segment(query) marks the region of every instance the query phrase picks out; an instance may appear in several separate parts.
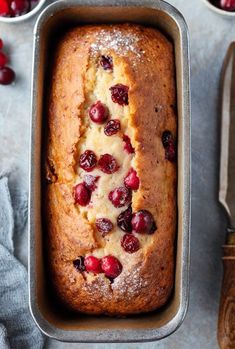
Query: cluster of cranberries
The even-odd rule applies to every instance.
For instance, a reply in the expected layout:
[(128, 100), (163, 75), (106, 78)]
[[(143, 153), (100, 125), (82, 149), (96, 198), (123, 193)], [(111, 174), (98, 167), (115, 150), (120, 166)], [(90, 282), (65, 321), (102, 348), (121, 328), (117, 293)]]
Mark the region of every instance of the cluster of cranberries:
[[(122, 207), (130, 203), (131, 199), (131, 190), (138, 190), (139, 186), (139, 179), (135, 170), (131, 168), (127, 174), (124, 179), (124, 186), (116, 188), (110, 192), (108, 198), (116, 208)], [(115, 173), (119, 168), (117, 164), (115, 159), (109, 154), (103, 154), (97, 162), (95, 154), (91, 151), (85, 151), (80, 157), (80, 165), (85, 171), (90, 172), (97, 164), (101, 171), (107, 174)], [(87, 206), (90, 201), (92, 192), (97, 188), (96, 184), (100, 177), (98, 176), (86, 175), (83, 182), (76, 185), (73, 192), (74, 199), (76, 204), (83, 206)], [(89, 157), (93, 160), (90, 166), (88, 166), (88, 163), (85, 159)]]
[(129, 253), (133, 253), (137, 251), (140, 246), (139, 241), (137, 237), (133, 235), (133, 233), (142, 234), (153, 234), (157, 228), (154, 219), (152, 215), (149, 211), (145, 210), (141, 210), (136, 212), (137, 213), (132, 214), (132, 209), (130, 205), (129, 207), (118, 216), (117, 220), (117, 224), (120, 229), (126, 233), (121, 240), (121, 244), (124, 250)]
[[(87, 150), (79, 156), (79, 165), (84, 171), (89, 172), (93, 171), (97, 166), (104, 174), (112, 174), (119, 170), (119, 166), (115, 158), (110, 154), (104, 154), (98, 159), (94, 151), (90, 150)], [(104, 127), (104, 132), (106, 136), (111, 136), (120, 131), (121, 127), (120, 119), (112, 119), (108, 121), (109, 115), (108, 108), (100, 101), (95, 102), (89, 109), (89, 116), (92, 122), (98, 124), (102, 124), (106, 123)], [(110, 192), (109, 199), (115, 207), (122, 207), (128, 204), (131, 200), (131, 190), (137, 190), (139, 186), (139, 180), (135, 171), (132, 169), (127, 175), (124, 181), (125, 186), (117, 188)], [(75, 186), (74, 191), (74, 195), (75, 203), (84, 206), (88, 205), (90, 201), (92, 192), (96, 189), (95, 183), (97, 182), (99, 178), (90, 175), (85, 177), (84, 181)], [(112, 100), (121, 105), (128, 104), (128, 87), (122, 84), (118, 84), (110, 88)], [(108, 56), (102, 56), (100, 63), (105, 70), (112, 70), (113, 67), (112, 58)], [(130, 138), (126, 135), (123, 135), (124, 149), (127, 153), (134, 153), (134, 149), (131, 144)], [(103, 234), (108, 233), (107, 228), (103, 230)], [(92, 182), (92, 186), (87, 182)]]
[(33, 3), (36, 3), (40, 0), (0, 0), (0, 16), (9, 17), (15, 17), (23, 15), (27, 13), (32, 10)]
[(114, 206), (114, 207), (119, 208), (125, 206), (130, 203), (132, 195), (132, 190), (138, 190), (139, 186), (139, 179), (135, 170), (131, 168), (129, 172), (127, 174), (124, 179), (124, 186), (123, 186), (116, 188), (110, 192), (108, 197)]
[[(95, 123), (99, 124), (103, 124), (107, 121), (109, 116), (109, 112), (107, 108), (104, 104), (99, 101), (95, 102), (97, 103), (92, 104), (89, 110), (89, 116), (91, 120)], [(120, 120), (116, 119), (112, 119), (108, 121), (104, 127), (104, 132), (106, 136), (111, 136), (117, 133), (121, 130), (121, 125)], [(127, 135), (123, 135), (124, 149), (126, 152), (130, 154), (135, 152), (133, 147), (132, 147), (130, 139)], [(126, 88), (126, 86), (120, 84), (117, 86), (123, 86), (123, 88)], [(120, 104), (123, 104), (122, 103), (116, 102)], [(128, 96), (127, 99), (128, 101)]]
[(77, 259), (73, 261), (73, 264), (76, 269), (81, 272), (85, 271), (90, 272), (94, 274), (104, 273), (108, 278), (113, 279), (117, 277), (122, 271), (122, 266), (118, 259), (115, 257), (111, 255), (106, 256), (100, 259), (96, 257), (91, 255), (86, 257), (85, 258), (81, 256)]
[(15, 79), (15, 75), (14, 71), (10, 68), (5, 65), (8, 63), (8, 57), (2, 52), (3, 46), (3, 42), (1, 38), (0, 40), (0, 84), (5, 85), (11, 84), (14, 80)]
[(235, 11), (235, 0), (211, 0), (211, 3), (220, 8), (226, 11)]
[[(104, 104), (99, 101), (95, 102), (97, 103), (92, 104), (89, 110), (89, 116), (91, 120), (95, 123), (100, 124), (104, 124), (107, 120), (109, 116), (109, 112), (107, 108)], [(104, 132), (106, 136), (111, 136), (119, 132), (121, 128), (120, 120), (116, 119), (112, 119), (108, 121), (104, 127)]]
[[(122, 230), (126, 232), (121, 241), (121, 245), (126, 252), (131, 254), (139, 250), (140, 247), (140, 243), (137, 237), (132, 233), (147, 234), (152, 234), (156, 230), (156, 226), (153, 217), (149, 211), (143, 210), (137, 212), (132, 215), (132, 210), (130, 206), (126, 211), (122, 212), (117, 219), (118, 225)], [(108, 278), (113, 279), (117, 277), (121, 273), (122, 269), (122, 265), (116, 257), (109, 255), (104, 257), (100, 259), (96, 257), (91, 255), (86, 257), (81, 256), (72, 262), (76, 269), (81, 272), (85, 271), (90, 272), (94, 274), (104, 273)], [(113, 229), (113, 225), (108, 219), (102, 218), (96, 220), (96, 225), (98, 230), (103, 233), (108, 233)]]
[[(120, 208), (129, 205), (127, 209), (120, 213), (117, 219), (117, 226), (125, 233), (121, 239), (121, 247), (128, 253), (133, 253), (139, 250), (140, 246), (139, 239), (133, 234), (152, 234), (157, 228), (152, 214), (146, 210), (141, 210), (132, 214), (131, 200), (132, 191), (138, 190), (140, 183), (137, 173), (132, 167), (124, 178), (123, 186), (116, 188), (109, 193), (108, 198), (116, 208)], [(116, 257), (109, 255), (100, 259), (94, 256), (80, 257), (73, 262), (75, 268), (81, 272), (85, 271), (94, 273), (95, 274), (104, 273), (108, 278), (113, 279), (117, 277), (122, 271), (122, 266)], [(79, 164), (82, 169), (87, 172), (91, 172), (97, 167), (103, 172), (107, 174), (111, 174), (115, 172), (120, 168), (113, 156), (109, 154), (101, 155), (99, 160), (93, 150), (87, 150), (79, 156)], [(111, 136), (120, 131), (121, 127), (120, 121), (116, 119), (112, 119), (108, 121), (109, 116), (109, 112), (107, 108), (101, 101), (98, 101), (89, 108), (89, 116), (92, 122), (99, 124), (105, 124), (104, 129), (105, 136)], [(91, 175), (86, 175), (83, 182), (75, 186), (74, 191), (74, 198), (76, 203), (82, 206), (88, 205), (90, 201), (92, 191), (96, 190), (96, 184), (99, 178)], [(122, 106), (128, 104), (128, 87), (121, 84), (117, 84), (110, 88), (112, 101)], [(172, 162), (175, 155), (173, 148), (175, 149), (172, 134), (167, 131), (162, 136), (163, 145), (166, 150), (166, 158)], [(97, 229), (103, 237), (113, 230), (113, 223), (107, 218), (97, 218), (95, 224)], [(113, 70), (113, 62), (111, 56), (101, 56), (100, 63), (104, 70)], [(135, 152), (132, 146), (130, 139), (127, 135), (123, 135), (124, 149), (127, 153), (131, 154)]]
[[(103, 172), (107, 174), (111, 174), (117, 171), (119, 167), (115, 159), (112, 155), (108, 154), (101, 155), (99, 159), (97, 159), (96, 155), (92, 150), (87, 150), (80, 155), (79, 162), (80, 167), (87, 172), (93, 171), (96, 166)], [(84, 206), (88, 205), (90, 201), (91, 194), (96, 188), (96, 183), (100, 177), (97, 176), (88, 175), (84, 177), (84, 182), (80, 183), (74, 187), (74, 195), (75, 203)]]

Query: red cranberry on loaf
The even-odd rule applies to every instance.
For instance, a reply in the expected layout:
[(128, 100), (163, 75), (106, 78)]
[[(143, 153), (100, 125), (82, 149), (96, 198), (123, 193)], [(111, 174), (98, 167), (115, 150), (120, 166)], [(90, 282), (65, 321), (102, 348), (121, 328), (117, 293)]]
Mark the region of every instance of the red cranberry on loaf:
[(132, 234), (126, 234), (122, 237), (121, 241), (121, 245), (126, 252), (131, 254), (139, 250), (140, 246), (139, 239)]
[(131, 222), (132, 218), (132, 208), (130, 205), (126, 210), (120, 213), (117, 219), (117, 224), (119, 228), (125, 232), (131, 232), (132, 230), (132, 226)]
[(114, 207), (119, 208), (124, 206), (130, 203), (131, 199), (131, 192), (128, 188), (124, 187), (119, 187), (110, 192), (108, 197), (114, 206)]
[(109, 115), (107, 107), (102, 103), (99, 101), (98, 101), (92, 105), (89, 110), (89, 115), (91, 119), (94, 123), (101, 124), (102, 124), (107, 120)]
[(115, 134), (120, 130), (121, 126), (120, 121), (117, 119), (113, 119), (109, 121), (108, 122), (105, 126), (104, 128), (104, 132), (106, 136), (111, 136)]
[(94, 256), (86, 256), (84, 262), (85, 268), (87, 272), (91, 272), (95, 274), (101, 273), (102, 272), (100, 259)]
[(135, 150), (132, 145), (131, 142), (130, 138), (126, 135), (123, 135), (124, 149), (128, 154), (131, 154), (135, 153)]
[(122, 266), (118, 259), (116, 257), (109, 255), (104, 257), (101, 260), (101, 266), (102, 270), (108, 278), (114, 279), (115, 278), (120, 275), (120, 274), (122, 271)]
[(133, 214), (131, 224), (132, 224), (132, 228), (134, 232), (142, 234), (151, 234), (157, 229), (156, 226), (154, 219), (152, 215), (149, 211), (145, 210), (141, 210)]
[(128, 86), (126, 86), (122, 84), (117, 84), (111, 87), (110, 88), (111, 94), (111, 98), (114, 103), (117, 103), (122, 106), (124, 105), (128, 105), (128, 90), (129, 90)]
[(94, 152), (90, 150), (86, 150), (85, 152), (80, 155), (79, 163), (80, 167), (86, 171), (87, 172), (91, 172), (95, 167), (97, 163), (97, 159), (95, 154)]
[(95, 223), (98, 231), (103, 235), (101, 236), (104, 236), (113, 230), (113, 224), (109, 219), (105, 218), (98, 218)]
[(102, 172), (103, 172), (107, 174), (111, 174), (115, 172), (119, 169), (117, 162), (113, 156), (109, 154), (104, 154), (103, 156), (102, 154), (98, 162), (98, 166)]
[(76, 185), (73, 190), (73, 195), (75, 202), (75, 204), (78, 204), (82, 206), (86, 206), (89, 204), (91, 197), (91, 191), (86, 187), (85, 183), (80, 183)]
[(137, 176), (137, 172), (132, 168), (131, 168), (124, 180), (124, 182), (125, 186), (131, 189), (132, 190), (138, 190), (140, 181), (139, 182), (139, 177)]

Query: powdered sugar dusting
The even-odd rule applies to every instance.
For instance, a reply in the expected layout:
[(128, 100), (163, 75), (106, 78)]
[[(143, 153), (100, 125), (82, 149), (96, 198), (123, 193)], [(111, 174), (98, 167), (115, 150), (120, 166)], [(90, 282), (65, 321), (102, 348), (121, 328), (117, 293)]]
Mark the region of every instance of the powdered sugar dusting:
[(135, 54), (136, 58), (142, 59), (141, 58), (145, 52), (138, 48), (137, 44), (140, 38), (134, 33), (128, 32), (130, 33), (123, 33), (120, 29), (113, 28), (111, 32), (103, 29), (96, 34), (96, 42), (91, 44), (91, 48), (92, 52), (96, 53), (97, 52), (101, 52), (105, 50), (111, 50), (115, 51), (118, 55), (123, 56), (127, 56), (131, 52)]
[[(137, 267), (134, 269), (132, 269), (131, 274), (131, 278), (127, 271), (122, 273), (120, 278), (115, 279), (115, 280), (112, 286), (113, 290), (117, 289), (119, 294), (125, 294), (125, 298), (133, 298), (134, 294), (136, 296), (142, 292), (143, 288), (145, 288), (149, 286), (149, 281), (141, 276), (141, 267)], [(130, 280), (129, 282), (127, 281)]]
[(131, 268), (131, 278), (130, 275), (130, 270), (123, 270), (120, 276), (115, 279), (113, 283), (110, 283), (103, 274), (100, 274), (95, 276), (91, 274), (87, 274), (88, 279), (85, 285), (86, 291), (93, 296), (95, 295), (104, 298), (111, 300), (113, 296), (113, 292), (117, 291), (118, 295), (122, 297), (126, 300), (133, 300), (133, 297), (136, 297), (142, 293), (144, 288), (149, 288), (150, 280), (145, 278), (141, 275), (141, 266), (136, 266), (135, 268)]
[(92, 298), (95, 294), (96, 298), (98, 296), (104, 298), (112, 299), (112, 290), (110, 286), (110, 281), (106, 278), (104, 274), (96, 275), (88, 274), (87, 272), (87, 281), (85, 285), (86, 291), (92, 295)]

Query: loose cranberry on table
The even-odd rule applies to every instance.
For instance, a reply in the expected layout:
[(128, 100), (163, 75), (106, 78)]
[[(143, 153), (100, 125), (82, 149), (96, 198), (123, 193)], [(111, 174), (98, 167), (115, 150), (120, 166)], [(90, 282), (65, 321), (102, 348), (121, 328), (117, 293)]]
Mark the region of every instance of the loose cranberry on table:
[(121, 245), (126, 252), (131, 254), (139, 250), (140, 246), (139, 239), (132, 234), (126, 234), (122, 237), (121, 241)]
[(108, 70), (112, 71), (113, 69), (113, 61), (111, 56), (108, 56), (102, 55), (100, 60), (100, 64), (103, 68), (104, 70)]
[(97, 159), (95, 154), (94, 152), (90, 150), (86, 150), (85, 152), (80, 155), (79, 164), (81, 168), (88, 172), (91, 172), (95, 167), (97, 163)]
[(75, 204), (78, 204), (82, 206), (86, 206), (89, 204), (91, 196), (91, 192), (85, 185), (85, 183), (80, 183), (75, 186), (73, 190), (73, 194), (75, 202)]
[(117, 224), (119, 228), (125, 232), (131, 232), (132, 230), (132, 226), (131, 222), (132, 218), (132, 208), (130, 205), (125, 211), (121, 212), (117, 219)]
[[(11, 68), (7, 67), (6, 66), (8, 59), (6, 55), (2, 52), (0, 51), (0, 84), (4, 85), (8, 85), (12, 83), (13, 82), (15, 78), (15, 74), (13, 70)], [(0, 50), (3, 48), (3, 42), (1, 38), (0, 41)], [(1, 4), (0, 6), (1, 8)]]
[(109, 219), (105, 218), (98, 218), (95, 223), (98, 231), (103, 235), (101, 236), (104, 236), (113, 230), (113, 224)]
[(85, 175), (84, 178), (84, 183), (86, 187), (87, 188), (91, 191), (94, 191), (97, 187), (96, 183), (97, 183), (100, 177), (100, 176)]
[(124, 206), (130, 203), (131, 199), (131, 192), (128, 188), (124, 187), (119, 187), (110, 192), (108, 197), (114, 206), (114, 207), (119, 208)]
[(128, 90), (129, 90), (128, 86), (126, 86), (122, 84), (117, 84), (113, 86), (109, 89), (111, 92), (111, 98), (114, 103), (117, 103), (122, 106), (124, 105), (128, 105)]
[(98, 101), (92, 105), (89, 110), (89, 115), (92, 121), (98, 124), (102, 124), (107, 120), (109, 115), (107, 107), (102, 103), (99, 101)]
[(116, 257), (109, 255), (110, 256), (106, 256), (101, 259), (101, 267), (106, 276), (113, 279), (120, 275), (120, 274), (122, 271), (122, 266), (118, 259)]
[(100, 259), (94, 256), (86, 256), (84, 262), (85, 268), (87, 272), (91, 272), (95, 274), (98, 274), (102, 272), (101, 266), (101, 262)]
[(104, 132), (106, 136), (111, 136), (115, 134), (120, 130), (121, 126), (120, 121), (118, 119), (114, 119), (109, 121), (108, 122), (105, 126), (104, 128)]
[(131, 141), (129, 137), (130, 136), (124, 135), (123, 134), (124, 150), (129, 154), (135, 153), (135, 151), (131, 143)]
[[(13, 82), (15, 78), (15, 75), (14, 71), (10, 68), (5, 66), (8, 60), (7, 56), (2, 52), (0, 51), (0, 84), (4, 85), (8, 85), (12, 83)], [(3, 48), (3, 42), (1, 38), (0, 41), (0, 50)], [(1, 4), (0, 6), (1, 8)]]
[(102, 172), (106, 173), (107, 174), (112, 174), (116, 172), (119, 168), (117, 162), (113, 156), (109, 154), (104, 154), (103, 156), (102, 154), (98, 162), (98, 166)]
[(7, 63), (7, 56), (2, 52), (0, 52), (0, 69), (6, 65)]
[(133, 214), (131, 222), (133, 231), (137, 233), (144, 234), (152, 234), (157, 228), (154, 219), (152, 215), (149, 211), (145, 210), (141, 210)]
[(76, 260), (73, 261), (73, 264), (76, 269), (81, 272), (84, 271), (85, 271), (84, 258), (83, 256), (79, 256)]
[(13, 70), (11, 68), (7, 67), (2, 67), (4, 68), (0, 68), (0, 84), (4, 85), (8, 85), (12, 83), (15, 79), (15, 74)]
[(163, 146), (165, 149), (165, 158), (170, 161), (173, 162), (176, 160), (176, 148), (174, 139), (172, 133), (169, 131), (167, 130), (163, 132), (162, 137), (162, 142)]
[(137, 176), (137, 172), (132, 168), (131, 168), (124, 180), (124, 182), (125, 186), (131, 189), (132, 190), (138, 190), (139, 186), (139, 177)]

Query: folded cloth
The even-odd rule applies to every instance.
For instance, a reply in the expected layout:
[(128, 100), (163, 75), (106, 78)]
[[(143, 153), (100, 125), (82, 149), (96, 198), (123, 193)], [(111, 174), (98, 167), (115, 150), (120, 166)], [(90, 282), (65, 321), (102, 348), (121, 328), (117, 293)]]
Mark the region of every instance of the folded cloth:
[(14, 248), (13, 243), (14, 221), (10, 195), (8, 187), (8, 177), (0, 175), (0, 349), (39, 349), (43, 348), (44, 338), (34, 322), (30, 314), (28, 304), (27, 273), (25, 267), (13, 256)]

